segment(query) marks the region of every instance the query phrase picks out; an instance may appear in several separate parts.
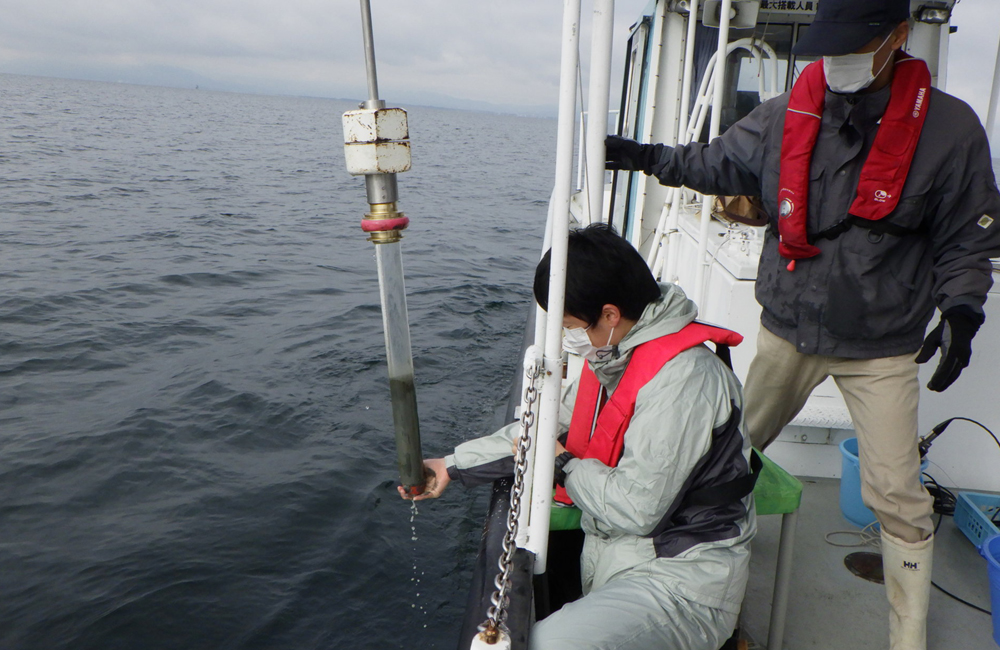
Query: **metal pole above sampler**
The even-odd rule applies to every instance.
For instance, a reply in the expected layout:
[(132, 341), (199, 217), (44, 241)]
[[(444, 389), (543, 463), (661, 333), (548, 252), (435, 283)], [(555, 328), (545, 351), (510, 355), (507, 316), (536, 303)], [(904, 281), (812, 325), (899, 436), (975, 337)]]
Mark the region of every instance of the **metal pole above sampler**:
[(386, 108), (378, 93), (374, 41), (369, 0), (360, 0), (369, 97), (359, 109), (344, 113), (345, 158), (349, 174), (365, 176), (367, 200), (370, 206), (362, 221), (362, 229), (375, 245), (391, 398), (400, 481), (410, 495), (423, 493), (424, 479), (410, 335), (409, 331), (401, 248), (402, 231), (410, 220), (397, 210), (398, 190), (396, 174), (410, 169), (410, 153), (406, 112), (398, 108)]

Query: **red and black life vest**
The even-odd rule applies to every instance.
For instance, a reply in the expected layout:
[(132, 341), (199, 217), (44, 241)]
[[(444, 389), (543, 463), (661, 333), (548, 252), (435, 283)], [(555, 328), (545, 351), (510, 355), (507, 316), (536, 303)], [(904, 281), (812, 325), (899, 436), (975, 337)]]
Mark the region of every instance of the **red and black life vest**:
[(890, 99), (871, 150), (863, 166), (856, 196), (844, 221), (816, 236), (807, 234), (809, 177), (812, 154), (820, 129), (825, 102), (826, 82), (822, 60), (805, 67), (791, 91), (783, 132), (778, 199), (779, 253), (792, 261), (788, 269), (794, 269), (794, 260), (813, 257), (821, 251), (813, 243), (820, 235), (833, 239), (853, 225), (863, 225), (883, 219), (896, 208), (917, 146), (928, 108), (931, 80), (926, 62), (899, 52), (896, 61)]
[[(598, 401), (602, 395), (602, 386), (588, 364), (584, 364), (565, 448), (577, 458), (593, 458), (610, 467), (617, 467), (624, 447), (625, 435), (635, 410), (637, 394), (659, 371), (664, 365), (680, 353), (708, 341), (724, 346), (738, 345), (744, 338), (736, 332), (699, 323), (690, 323), (679, 331), (644, 343), (635, 348), (622, 377), (610, 398), (598, 409)], [(570, 506), (572, 501), (562, 486), (556, 488), (555, 500)], [(598, 411), (596, 423), (593, 418)]]

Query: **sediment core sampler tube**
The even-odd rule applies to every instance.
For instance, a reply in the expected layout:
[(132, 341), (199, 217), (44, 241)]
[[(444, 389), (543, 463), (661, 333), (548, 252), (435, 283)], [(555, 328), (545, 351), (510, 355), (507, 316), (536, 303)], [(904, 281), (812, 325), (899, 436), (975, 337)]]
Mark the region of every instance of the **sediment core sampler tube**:
[(395, 208), (399, 193), (395, 174), (410, 169), (409, 137), (405, 111), (397, 108), (387, 109), (383, 100), (379, 99), (373, 33), (369, 0), (360, 0), (369, 97), (357, 111), (344, 113), (345, 157), (351, 175), (364, 175), (369, 211), (362, 220), (361, 227), (375, 247), (399, 473), (402, 488), (411, 496), (423, 493), (425, 485), (418, 420), (413, 367), (400, 244), (402, 231), (410, 220)]
[(404, 490), (412, 494), (418, 494), (423, 491), (424, 479), (416, 396), (400, 243), (396, 242), (375, 244), (387, 358), (391, 400), (395, 432), (399, 474)]

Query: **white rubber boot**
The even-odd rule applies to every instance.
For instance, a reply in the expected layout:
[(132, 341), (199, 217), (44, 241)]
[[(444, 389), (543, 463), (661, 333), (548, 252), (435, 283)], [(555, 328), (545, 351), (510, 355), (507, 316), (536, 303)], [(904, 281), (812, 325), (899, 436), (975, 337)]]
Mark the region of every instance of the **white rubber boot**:
[(882, 531), (881, 544), (886, 591), (890, 606), (890, 650), (926, 650), (926, 622), (930, 595), (933, 545), (933, 537), (919, 543), (909, 543)]

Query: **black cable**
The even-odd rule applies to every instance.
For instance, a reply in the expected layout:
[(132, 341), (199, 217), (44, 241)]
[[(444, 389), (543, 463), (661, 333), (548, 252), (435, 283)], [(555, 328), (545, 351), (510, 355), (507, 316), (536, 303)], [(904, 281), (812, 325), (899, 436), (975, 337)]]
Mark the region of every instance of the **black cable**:
[(932, 581), (932, 585), (941, 592), (947, 596), (971, 608), (992, 617), (992, 613), (991, 611), (964, 600), (961, 598), (949, 592), (936, 583)]
[(960, 416), (956, 416), (938, 425), (934, 428), (940, 433), (951, 422), (957, 420), (963, 420), (975, 424), (983, 429), (991, 436), (999, 448), (1000, 446), (1000, 439), (987, 427), (981, 423), (973, 419)]
[[(944, 516), (953, 516), (957, 500), (953, 492), (939, 485), (930, 475), (923, 473), (926, 478), (925, 485), (928, 491), (934, 498), (934, 511), (940, 515), (934, 530), (934, 535), (938, 531)], [(935, 438), (954, 420), (963, 420), (977, 425), (989, 434), (996, 444), (1000, 448), (1000, 439), (987, 427), (974, 419), (958, 416), (945, 421), (934, 427), (931, 434), (922, 441), (921, 457), (923, 457), (930, 445), (931, 441)], [(949, 592), (932, 580), (931, 584), (942, 593), (962, 604), (982, 613), (992, 616), (992, 612), (967, 601)], [(993, 517), (995, 524), (997, 517)]]
[(937, 514), (947, 516), (953, 516), (956, 508), (957, 498), (953, 492), (942, 486), (928, 473), (921, 474), (925, 477), (924, 484), (925, 488), (934, 499), (933, 510)]
[(942, 593), (960, 603), (989, 616), (993, 616), (991, 611), (969, 602), (951, 593), (943, 588), (938, 584), (932, 580), (931, 584)]
[[(967, 601), (949, 592), (932, 580), (931, 584), (942, 593), (960, 603), (985, 614), (992, 616), (992, 612)], [(939, 518), (934, 530), (934, 534), (936, 535), (944, 516), (939, 513)], [(944, 488), (940, 488), (946, 491)]]
[(979, 422), (969, 418), (961, 417), (956, 417), (955, 419), (968, 421), (979, 426), (987, 432), (994, 440), (998, 447), (1000, 447), (1000, 439), (988, 428), (984, 425)]

